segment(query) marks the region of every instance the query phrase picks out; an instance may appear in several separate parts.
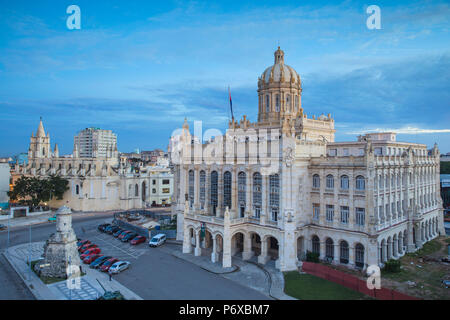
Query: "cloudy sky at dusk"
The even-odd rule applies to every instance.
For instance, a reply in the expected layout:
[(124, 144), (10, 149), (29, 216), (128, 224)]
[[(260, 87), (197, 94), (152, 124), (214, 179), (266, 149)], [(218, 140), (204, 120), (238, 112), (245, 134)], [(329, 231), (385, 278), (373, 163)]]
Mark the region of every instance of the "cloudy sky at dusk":
[[(357, 134), (375, 131), (398, 131), (398, 140), (423, 143), (430, 147), (437, 141), (442, 152), (450, 152), (450, 7), (447, 1), (382, 1), (370, 2), (354, 1), (334, 2), (312, 1), (118, 1), (12, 1), (0, 0), (0, 156), (8, 156), (27, 151), (31, 132), (36, 131), (41, 115), (54, 143), (58, 143), (62, 154), (71, 153), (73, 145), (73, 136), (81, 129), (93, 126), (112, 130), (118, 134), (119, 150), (125, 152), (140, 149), (166, 148), (171, 132), (181, 126), (185, 116), (189, 121), (202, 120), (204, 130), (214, 127), (224, 132), (229, 115), (227, 86), (231, 86), (235, 117), (247, 114), (251, 121), (257, 121), (257, 79), (266, 68), (273, 63), (273, 55), (278, 43), (285, 52), (285, 63), (291, 66), (300, 74), (303, 84), (302, 105), (308, 115), (331, 114), (336, 119), (336, 141), (355, 140)], [(81, 30), (68, 30), (66, 26), (66, 9), (71, 3), (81, 7)], [(381, 9), (381, 30), (369, 30), (366, 26), (366, 7), (376, 3)]]

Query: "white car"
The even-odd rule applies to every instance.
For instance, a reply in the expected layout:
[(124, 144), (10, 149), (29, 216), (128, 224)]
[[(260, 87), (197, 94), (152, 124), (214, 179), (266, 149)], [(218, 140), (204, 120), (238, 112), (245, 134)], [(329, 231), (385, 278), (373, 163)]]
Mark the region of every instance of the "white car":
[(129, 267), (131, 263), (128, 261), (118, 261), (113, 264), (108, 271), (109, 273), (114, 274), (119, 273), (129, 268)]
[(164, 234), (156, 234), (149, 242), (149, 246), (152, 247), (156, 247), (162, 245), (166, 240), (166, 235)]

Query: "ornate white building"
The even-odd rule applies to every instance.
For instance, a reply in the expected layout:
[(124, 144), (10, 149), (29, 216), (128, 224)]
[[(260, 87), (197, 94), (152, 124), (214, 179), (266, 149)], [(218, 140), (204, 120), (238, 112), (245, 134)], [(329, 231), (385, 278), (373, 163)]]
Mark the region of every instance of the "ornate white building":
[(439, 189), (439, 152), (436, 145), (429, 152), (423, 144), (398, 142), (394, 133), (367, 134), (352, 142), (334, 142), (334, 121), (330, 116), (308, 117), (301, 105), (301, 79), (294, 69), (284, 64), (284, 52), (277, 48), (274, 65), (267, 68), (258, 80), (258, 121), (252, 124), (245, 116), (239, 122), (232, 119), (226, 134), (201, 144), (198, 138), (191, 135), (186, 120), (180, 134), (171, 139), (171, 156), (175, 166), (175, 184), (173, 209), (178, 215), (178, 239), (183, 241), (183, 253), (193, 252), (197, 255), (211, 255), (212, 262), (221, 261), (223, 267), (231, 267), (232, 255), (240, 255), (244, 260), (253, 259), (263, 264), (275, 259), (275, 266), (281, 270), (294, 270), (308, 251), (319, 254), (320, 259), (364, 269), (369, 265), (377, 265), (418, 249), (426, 242), (444, 232), (442, 206)]
[[(13, 174), (13, 182), (22, 175), (44, 177), (52, 175), (58, 175), (69, 180), (69, 189), (64, 195), (63, 200), (53, 200), (48, 204), (52, 207), (59, 207), (65, 205), (76, 211), (102, 211), (136, 209), (149, 207), (153, 201), (161, 202), (163, 198), (169, 203), (172, 193), (173, 176), (169, 168), (155, 167), (133, 167), (127, 163), (123, 164), (119, 161), (119, 156), (116, 143), (104, 152), (105, 156), (85, 157), (80, 156), (77, 143), (75, 143), (72, 155), (60, 156), (57, 144), (51, 153), (49, 133), (45, 133), (44, 127), (41, 118), (36, 135), (32, 132), (28, 157), (29, 161), (27, 165), (16, 164)], [(170, 187), (168, 193), (152, 195), (150, 191), (151, 184), (155, 180), (170, 179)]]

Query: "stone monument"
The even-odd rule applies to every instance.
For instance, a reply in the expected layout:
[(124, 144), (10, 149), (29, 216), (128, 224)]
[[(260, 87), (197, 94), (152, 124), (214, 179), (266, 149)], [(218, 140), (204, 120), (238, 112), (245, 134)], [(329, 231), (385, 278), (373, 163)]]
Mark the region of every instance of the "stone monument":
[(70, 208), (66, 206), (63, 206), (56, 211), (56, 233), (52, 234), (46, 242), (44, 246), (44, 260), (36, 267), (40, 269), (40, 275), (46, 277), (64, 278), (65, 279), (75, 277), (80, 275), (80, 260), (77, 248), (77, 238), (72, 226), (72, 213)]

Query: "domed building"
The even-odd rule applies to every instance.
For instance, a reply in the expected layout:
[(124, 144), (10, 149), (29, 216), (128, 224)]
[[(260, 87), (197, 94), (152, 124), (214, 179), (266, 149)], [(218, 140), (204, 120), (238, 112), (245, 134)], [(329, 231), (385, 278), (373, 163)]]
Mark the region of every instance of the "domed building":
[(282, 271), (295, 270), (309, 251), (323, 261), (365, 270), (369, 265), (383, 265), (388, 259), (395, 259), (421, 248), (424, 243), (444, 233), (442, 203), (439, 190), (439, 152), (436, 146), (428, 151), (426, 145), (396, 141), (396, 134), (391, 132), (367, 134), (349, 142), (335, 142), (334, 120), (331, 115), (307, 116), (303, 109), (301, 77), (293, 68), (285, 64), (285, 53), (279, 47), (274, 54), (274, 64), (264, 70), (258, 80), (258, 120), (252, 123), (244, 114), (241, 120), (230, 119), (227, 132), (203, 143), (201, 137), (192, 137), (186, 120), (180, 133), (171, 139), (171, 156), (174, 164), (175, 186), (172, 208), (178, 217), (177, 238), (183, 241), (183, 252), (187, 254), (206, 255), (226, 268), (231, 267), (234, 256), (264, 264), (269, 264)]

